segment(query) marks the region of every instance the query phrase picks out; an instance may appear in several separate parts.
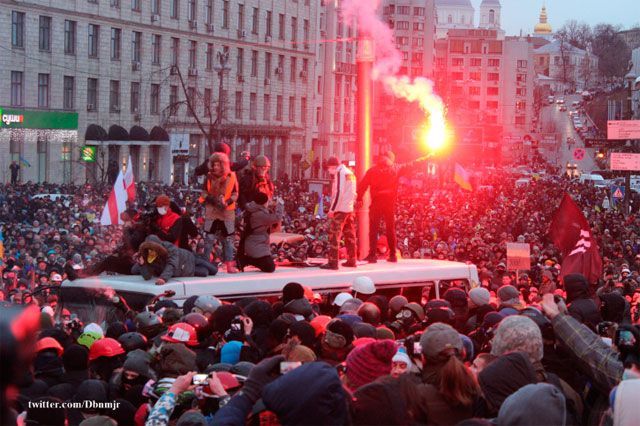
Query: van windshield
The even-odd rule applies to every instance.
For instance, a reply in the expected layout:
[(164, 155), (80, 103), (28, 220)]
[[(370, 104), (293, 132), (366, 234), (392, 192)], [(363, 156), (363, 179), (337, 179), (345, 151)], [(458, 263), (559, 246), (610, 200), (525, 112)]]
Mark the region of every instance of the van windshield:
[(62, 307), (69, 310), (73, 314), (77, 314), (84, 324), (94, 322), (100, 324), (104, 323), (109, 324), (116, 321), (125, 321), (125, 312), (116, 305), (112, 299), (116, 295), (123, 298), (130, 308), (138, 312), (143, 311), (154, 296), (151, 294), (115, 291), (111, 289), (103, 289), (76, 287), (60, 287), (61, 303)]

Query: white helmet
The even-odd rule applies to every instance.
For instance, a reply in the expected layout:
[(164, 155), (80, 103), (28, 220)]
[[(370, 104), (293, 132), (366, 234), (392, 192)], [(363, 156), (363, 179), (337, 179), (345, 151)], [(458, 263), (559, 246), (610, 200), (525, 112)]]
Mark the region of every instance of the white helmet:
[(194, 304), (194, 308), (198, 308), (201, 312), (197, 313), (206, 313), (213, 314), (221, 305), (220, 300), (213, 296), (209, 295), (200, 295), (196, 300)]
[(375, 293), (376, 290), (374, 282), (369, 277), (365, 276), (360, 276), (355, 279), (352, 284), (352, 289), (356, 292), (369, 295)]
[(332, 304), (340, 307), (348, 300), (353, 299), (353, 297), (350, 293), (344, 292), (340, 292), (335, 298)]

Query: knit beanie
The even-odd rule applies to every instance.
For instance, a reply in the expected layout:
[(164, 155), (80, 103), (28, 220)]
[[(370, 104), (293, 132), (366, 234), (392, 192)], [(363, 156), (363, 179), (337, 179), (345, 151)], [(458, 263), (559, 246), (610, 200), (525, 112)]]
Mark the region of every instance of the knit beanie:
[(150, 357), (148, 353), (140, 349), (136, 349), (136, 350), (129, 352), (125, 361), (123, 365), (124, 370), (136, 372), (142, 376), (147, 377), (151, 377), (150, 366)]
[(503, 285), (497, 290), (497, 295), (501, 303), (506, 304), (515, 304), (519, 303), (519, 296), (520, 294), (516, 287), (509, 285)]
[(289, 328), (289, 332), (290, 336), (297, 336), (301, 343), (309, 347), (313, 347), (316, 342), (316, 336), (314, 327), (308, 322), (303, 320), (293, 323)]
[(470, 299), (476, 306), (480, 306), (484, 305), (489, 304), (490, 300), (490, 292), (486, 288), (482, 287), (477, 287), (470, 290), (469, 295)]
[(68, 346), (62, 356), (63, 364), (66, 371), (80, 371), (88, 369), (88, 359), (89, 351), (83, 346), (77, 344), (73, 344)]
[(492, 343), (491, 354), (495, 356), (500, 356), (512, 352), (524, 352), (528, 357), (532, 364), (541, 360), (543, 356), (543, 346), (542, 337), (540, 329), (533, 320), (525, 316), (513, 315), (505, 318), (500, 322), (496, 330)]
[(282, 291), (283, 293), (282, 301), (284, 305), (285, 305), (291, 301), (296, 299), (300, 299), (304, 297), (304, 289), (302, 285), (298, 283), (294, 282), (290, 282), (285, 285)]
[(463, 289), (455, 288), (449, 288), (445, 293), (443, 297), (450, 303), (452, 307), (464, 307), (468, 306), (467, 296)]
[(406, 352), (404, 348), (400, 348), (396, 353), (392, 359), (392, 362), (404, 362), (407, 366), (407, 371), (411, 369), (413, 364), (412, 363), (410, 358)]
[(395, 340), (395, 335), (393, 331), (387, 327), (383, 326), (381, 326), (376, 329), (376, 339), (379, 340), (384, 340), (386, 339)]
[(374, 381), (379, 377), (390, 374), (392, 366), (392, 360), (397, 350), (395, 342), (390, 340), (380, 340), (357, 347), (348, 355), (346, 360), (347, 370), (346, 374), (350, 384), (354, 390), (358, 388)]
[(500, 426), (534, 426), (542, 424), (557, 425), (562, 425), (566, 424), (566, 406), (565, 397), (560, 389), (553, 385), (545, 383), (538, 383), (536, 384), (529, 384), (521, 388), (506, 398), (500, 408), (497, 421)]

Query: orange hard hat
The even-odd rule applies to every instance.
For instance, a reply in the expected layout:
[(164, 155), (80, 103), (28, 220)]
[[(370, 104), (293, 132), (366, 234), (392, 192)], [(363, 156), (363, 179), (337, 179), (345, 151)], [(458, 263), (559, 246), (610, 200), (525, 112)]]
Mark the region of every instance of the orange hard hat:
[(92, 361), (100, 357), (112, 357), (126, 353), (118, 341), (112, 338), (104, 338), (94, 342), (90, 348), (88, 361)]
[(198, 345), (197, 333), (194, 327), (184, 322), (180, 322), (175, 324), (171, 326), (166, 334), (161, 337), (162, 340), (173, 343), (181, 343), (185, 344), (189, 346), (194, 346)]
[(64, 350), (60, 343), (55, 339), (51, 337), (45, 337), (37, 341), (36, 346), (36, 352), (38, 352), (49, 349), (54, 349), (59, 357), (63, 355)]

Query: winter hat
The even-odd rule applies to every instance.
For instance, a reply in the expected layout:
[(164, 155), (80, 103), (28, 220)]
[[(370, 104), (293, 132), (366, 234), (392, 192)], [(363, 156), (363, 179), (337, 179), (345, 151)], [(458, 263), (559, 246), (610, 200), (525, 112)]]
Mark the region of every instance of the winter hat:
[(220, 333), (223, 333), (229, 329), (231, 325), (231, 323), (235, 317), (242, 314), (242, 309), (235, 305), (223, 305), (217, 308), (213, 314), (213, 318), (214, 330)]
[(623, 319), (626, 306), (626, 302), (623, 296), (615, 290), (614, 292), (606, 293), (599, 296), (601, 300), (600, 310), (603, 321), (610, 321), (618, 323), (621, 323)]
[(408, 299), (405, 297), (401, 295), (397, 295), (393, 297), (392, 297), (389, 302), (389, 308), (393, 314), (397, 314), (407, 303), (408, 305)]
[(411, 369), (413, 364), (412, 364), (411, 360), (406, 352), (404, 348), (399, 348), (398, 350), (392, 359), (392, 362), (404, 362), (407, 366), (407, 370)]
[(379, 377), (387, 375), (391, 372), (392, 364), (392, 360), (397, 351), (395, 342), (390, 340), (380, 340), (357, 347), (349, 353), (346, 360), (347, 370), (346, 374), (352, 388), (356, 389), (374, 381)]
[(241, 361), (232, 366), (230, 371), (232, 374), (236, 374), (247, 378), (251, 370), (255, 365), (254, 363), (246, 361)]
[(171, 343), (165, 342), (161, 347), (157, 366), (154, 366), (154, 370), (157, 372), (159, 377), (177, 377), (192, 371), (197, 371), (196, 362), (196, 354), (184, 345), (179, 343)]
[(477, 287), (472, 289), (471, 289), (469, 293), (469, 297), (476, 306), (480, 306), (489, 304), (490, 300), (490, 292), (486, 288), (482, 287)]
[(228, 144), (227, 144), (223, 142), (217, 142), (214, 147), (214, 152), (226, 154), (227, 156), (231, 154), (231, 149)]
[(348, 300), (352, 299), (353, 297), (350, 293), (344, 292), (340, 292), (335, 298), (332, 304), (340, 307)]
[(324, 342), (330, 347), (337, 349), (351, 345), (354, 339), (354, 334), (352, 328), (345, 322), (339, 319), (333, 319), (327, 326), (324, 338)]
[(501, 303), (510, 304), (514, 304), (519, 302), (519, 296), (520, 294), (517, 288), (511, 285), (503, 285), (497, 290), (497, 295)]
[(126, 328), (122, 322), (114, 322), (108, 326), (106, 332), (105, 337), (109, 337), (117, 340), (121, 335), (127, 332)]
[(255, 327), (264, 326), (268, 326), (272, 322), (274, 317), (273, 310), (271, 306), (268, 302), (261, 300), (255, 300), (248, 305), (244, 310), (245, 314), (252, 319)]
[(451, 308), (444, 306), (446, 307), (431, 308), (426, 311), (426, 315), (427, 319), (426, 325), (429, 326), (435, 323), (443, 323), (451, 325), (453, 324), (455, 318), (455, 314)]
[(551, 384), (543, 383), (525, 385), (505, 399), (499, 411), (497, 424), (501, 426), (526, 426), (549, 425), (566, 425), (566, 408), (565, 397), (559, 388)]
[(262, 398), (266, 408), (276, 414), (281, 425), (296, 425), (313, 423), (328, 426), (335, 426), (348, 424), (348, 415), (347, 396), (335, 368), (324, 362), (312, 362), (303, 365), (281, 376), (266, 386), (262, 394)]
[(304, 289), (302, 285), (296, 282), (290, 282), (285, 285), (282, 290), (283, 294), (282, 299), (283, 304), (285, 305), (291, 301), (296, 299), (300, 299), (304, 297)]
[(444, 299), (450, 303), (452, 307), (464, 307), (468, 306), (467, 296), (463, 289), (456, 288), (451, 288), (446, 291), (444, 295)]
[(66, 348), (62, 356), (63, 364), (66, 371), (80, 371), (88, 369), (88, 359), (89, 351), (83, 346), (76, 344), (72, 344)]
[(358, 338), (364, 337), (368, 337), (375, 338), (376, 336), (376, 329), (373, 325), (361, 322), (355, 323), (352, 327), (354, 331), (354, 335)]
[(297, 336), (301, 343), (306, 346), (311, 347), (315, 346), (316, 340), (315, 330), (312, 325), (308, 322), (303, 320), (304, 321), (298, 321), (292, 324), (289, 328), (289, 336)]
[(541, 360), (543, 356), (543, 346), (542, 337), (540, 329), (533, 320), (525, 316), (513, 315), (505, 318), (501, 321), (496, 330), (492, 343), (491, 354), (497, 356), (512, 352), (524, 352), (528, 357), (532, 364)]
[(133, 371), (145, 377), (151, 377), (150, 364), (150, 357), (148, 353), (140, 349), (136, 349), (136, 350), (129, 352), (125, 361), (123, 365), (123, 370)]
[(376, 339), (379, 340), (384, 340), (386, 339), (395, 340), (395, 335), (393, 331), (387, 327), (383, 326), (381, 326), (376, 329)]
[(421, 321), (425, 319), (425, 311), (423, 307), (419, 304), (414, 302), (410, 302), (405, 305), (402, 309), (411, 311), (412, 313), (416, 315), (417, 318)]
[(240, 356), (242, 347), (242, 343), (238, 341), (230, 341), (223, 346), (221, 352), (221, 362), (231, 364), (231, 365), (235, 364), (240, 361)]
[(207, 422), (206, 419), (200, 411), (196, 410), (188, 410), (181, 415), (177, 421), (176, 426), (207, 426)]
[(454, 328), (447, 324), (440, 323), (436, 323), (429, 326), (421, 336), (420, 341), (423, 355), (428, 359), (435, 359), (445, 350), (451, 348), (455, 349), (458, 353), (462, 353), (463, 343), (458, 332)]

